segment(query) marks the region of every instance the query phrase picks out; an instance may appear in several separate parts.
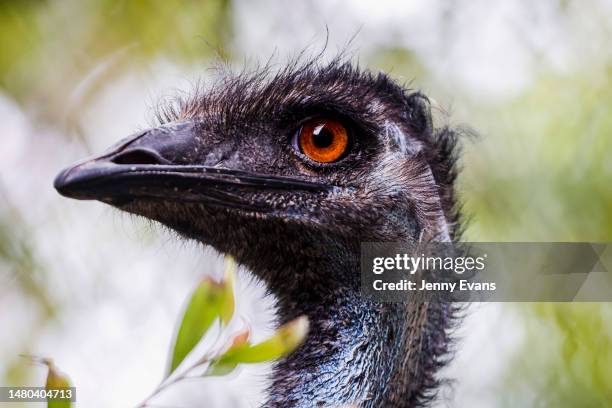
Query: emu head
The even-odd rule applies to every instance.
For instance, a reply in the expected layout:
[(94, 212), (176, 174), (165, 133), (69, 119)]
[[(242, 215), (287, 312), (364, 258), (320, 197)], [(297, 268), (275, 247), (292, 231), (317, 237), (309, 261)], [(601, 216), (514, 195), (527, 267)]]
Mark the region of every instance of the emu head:
[(278, 366), (268, 404), (274, 407), (356, 404), (366, 407), (409, 407), (425, 400), (436, 383), (435, 375), (446, 347), (452, 309), (442, 304), (379, 305), (359, 297), (359, 243), (369, 241), (452, 240), (457, 235), (454, 187), (456, 134), (448, 128), (434, 129), (427, 97), (397, 85), (384, 74), (371, 74), (339, 60), (326, 65), (294, 64), (273, 75), (266, 71), (224, 76), (204, 91), (200, 90), (162, 111), (159, 126), (128, 137), (101, 155), (68, 168), (58, 175), (54, 185), (61, 194), (72, 198), (100, 200), (122, 210), (156, 220), (187, 237), (196, 239), (236, 258), (266, 282), (279, 301), (279, 317), (282, 322), (303, 313), (311, 318), (311, 334), (300, 350)]
[(455, 134), (448, 129), (433, 130), (429, 104), (426, 97), (398, 86), (385, 75), (364, 72), (346, 62), (336, 61), (322, 67), (313, 62), (289, 67), (275, 74), (263, 72), (224, 76), (205, 91), (199, 91), (160, 112), (161, 126), (127, 137), (101, 155), (66, 169), (55, 179), (55, 186), (61, 194), (73, 198), (99, 200), (124, 210), (156, 220), (186, 236), (200, 240), (249, 263), (283, 263), (310, 255), (320, 258), (319, 248), (309, 250), (316, 242), (343, 241), (399, 241), (429, 236), (447, 240), (454, 238), (456, 219), (453, 190)]

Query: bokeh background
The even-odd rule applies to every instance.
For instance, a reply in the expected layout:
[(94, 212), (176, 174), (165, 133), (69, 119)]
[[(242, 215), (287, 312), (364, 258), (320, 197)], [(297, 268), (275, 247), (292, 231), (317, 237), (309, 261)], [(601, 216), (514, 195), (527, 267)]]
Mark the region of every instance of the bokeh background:
[[(318, 53), (327, 39), (327, 57), (345, 49), (366, 68), (388, 71), (394, 78), (429, 94), (439, 107), (437, 120), (474, 129), (481, 136), (465, 143), (460, 190), (469, 222), (464, 238), (474, 241), (612, 241), (612, 2), (604, 0), (522, 0), (457, 2), (446, 0), (378, 0), (374, 2), (315, 0), (295, 2), (232, 0), (189, 1), (129, 0), (0, 0), (0, 385), (43, 385), (46, 370), (19, 356), (24, 353), (51, 356), (78, 388), (79, 407), (133, 406), (150, 392), (161, 378), (175, 324), (186, 297), (202, 275), (220, 270), (220, 256), (187, 242), (177, 242), (165, 231), (96, 203), (65, 200), (52, 190), (52, 180), (58, 169), (150, 124), (158, 100), (189, 89), (194, 82), (214, 74), (209, 68), (223, 58), (237, 67), (271, 58), (279, 64), (305, 49)], [(612, 407), (612, 305), (603, 303), (561, 304), (505, 304), (475, 304), (458, 332), (457, 357), (444, 374), (456, 381), (444, 390), (437, 405), (453, 407)], [(268, 367), (248, 369), (231, 378), (186, 384), (164, 399), (165, 406), (250, 406), (260, 398)], [(264, 298), (260, 284), (241, 276), (239, 312), (253, 325), (256, 338), (270, 332), (273, 300)]]

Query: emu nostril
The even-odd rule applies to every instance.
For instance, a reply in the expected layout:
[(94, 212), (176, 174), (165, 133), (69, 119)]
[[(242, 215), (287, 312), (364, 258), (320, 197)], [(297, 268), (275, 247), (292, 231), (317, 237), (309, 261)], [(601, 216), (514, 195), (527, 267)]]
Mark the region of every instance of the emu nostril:
[(164, 159), (154, 152), (141, 149), (133, 150), (122, 152), (117, 155), (110, 161), (116, 164), (166, 164), (167, 160)]

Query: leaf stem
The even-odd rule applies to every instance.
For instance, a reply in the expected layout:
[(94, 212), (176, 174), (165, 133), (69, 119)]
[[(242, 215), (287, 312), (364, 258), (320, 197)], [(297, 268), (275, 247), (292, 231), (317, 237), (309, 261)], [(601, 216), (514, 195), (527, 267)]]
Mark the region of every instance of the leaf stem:
[(195, 369), (205, 364), (210, 362), (210, 357), (206, 356), (200, 359), (190, 367), (180, 374), (173, 378), (170, 376), (163, 379), (153, 392), (140, 403), (136, 408), (144, 408), (151, 407), (150, 402), (155, 397), (163, 391), (170, 386), (186, 379), (193, 378), (187, 375)]

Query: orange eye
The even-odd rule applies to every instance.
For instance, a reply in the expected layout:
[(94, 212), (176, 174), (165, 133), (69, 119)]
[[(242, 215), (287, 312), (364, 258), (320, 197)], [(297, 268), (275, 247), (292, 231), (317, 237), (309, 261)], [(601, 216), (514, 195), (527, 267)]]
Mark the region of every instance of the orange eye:
[(348, 145), (348, 133), (345, 127), (338, 121), (327, 119), (314, 119), (305, 123), (300, 130), (298, 137), (298, 141), (299, 147), (303, 154), (315, 161), (323, 163), (328, 163), (336, 161), (346, 152)]

